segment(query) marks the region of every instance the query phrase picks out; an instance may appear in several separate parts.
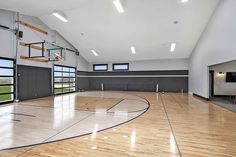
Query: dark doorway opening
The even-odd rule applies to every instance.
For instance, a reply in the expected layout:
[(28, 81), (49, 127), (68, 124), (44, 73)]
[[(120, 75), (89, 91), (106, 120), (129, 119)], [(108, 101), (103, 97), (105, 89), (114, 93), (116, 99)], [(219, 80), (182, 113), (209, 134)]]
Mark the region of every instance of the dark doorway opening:
[(214, 71), (210, 70), (212, 71), (209, 71), (209, 98), (212, 99), (210, 98), (214, 97)]

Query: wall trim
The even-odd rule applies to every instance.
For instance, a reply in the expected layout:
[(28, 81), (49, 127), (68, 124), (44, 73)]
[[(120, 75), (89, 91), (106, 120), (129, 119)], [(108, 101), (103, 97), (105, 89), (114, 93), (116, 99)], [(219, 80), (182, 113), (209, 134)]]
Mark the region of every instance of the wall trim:
[(189, 70), (138, 70), (134, 71), (136, 70), (121, 71), (88, 71), (76, 70), (79, 72), (95, 73), (105, 73), (103, 72), (108, 73), (118, 73), (122, 72), (123, 73), (138, 72), (177, 72), (175, 71), (187, 72), (187, 74)]
[(214, 97), (234, 97), (236, 95), (214, 95)]
[(206, 98), (197, 94), (193, 93), (193, 97), (194, 96), (198, 97), (207, 101), (211, 101), (210, 100), (209, 98)]
[(176, 78), (181, 77), (187, 78), (190, 76), (188, 75), (114, 75), (116, 76), (112, 75), (100, 76), (93, 76), (81, 75), (77, 75), (77, 77), (86, 78), (90, 77), (91, 78), (96, 78), (100, 77), (100, 78), (115, 77), (125, 77), (125, 78), (129, 77), (127, 78), (132, 77), (152, 77), (156, 78), (157, 76), (157, 78), (164, 77), (173, 77), (171, 78), (175, 77), (174, 78), (178, 77)]
[(31, 67), (36, 68), (50, 69), (52, 69), (52, 67), (44, 67), (31, 65), (17, 64), (17, 66)]

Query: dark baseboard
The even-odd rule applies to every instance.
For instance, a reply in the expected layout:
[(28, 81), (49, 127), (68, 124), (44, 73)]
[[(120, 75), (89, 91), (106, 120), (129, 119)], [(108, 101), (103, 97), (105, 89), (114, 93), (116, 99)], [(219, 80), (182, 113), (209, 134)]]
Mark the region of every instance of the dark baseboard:
[(9, 104), (15, 102), (13, 101), (7, 101), (5, 102), (1, 102), (0, 105)]
[(207, 98), (206, 98), (197, 94), (193, 93), (193, 96), (195, 96), (205, 100), (208, 101), (211, 99)]
[(235, 96), (233, 95), (215, 95), (212, 97), (230, 97), (228, 98)]

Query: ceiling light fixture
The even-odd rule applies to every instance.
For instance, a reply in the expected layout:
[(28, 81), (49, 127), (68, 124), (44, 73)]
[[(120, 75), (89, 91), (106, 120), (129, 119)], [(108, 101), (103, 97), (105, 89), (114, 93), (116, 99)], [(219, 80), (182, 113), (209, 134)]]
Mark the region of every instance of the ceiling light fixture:
[(68, 22), (68, 19), (65, 13), (61, 11), (57, 10), (55, 10), (54, 12), (53, 10), (53, 15), (59, 19), (64, 22)]
[(175, 51), (176, 47), (176, 43), (172, 43), (171, 46), (170, 51), (173, 52)]
[(113, 4), (114, 4), (116, 8), (119, 13), (124, 13), (124, 9), (120, 1), (121, 0), (113, 0)]
[(96, 56), (98, 56), (98, 53), (93, 49), (90, 51)]
[(181, 0), (181, 3), (186, 3), (190, 0)]
[(134, 46), (131, 46), (131, 50), (132, 54), (136, 54), (136, 51)]

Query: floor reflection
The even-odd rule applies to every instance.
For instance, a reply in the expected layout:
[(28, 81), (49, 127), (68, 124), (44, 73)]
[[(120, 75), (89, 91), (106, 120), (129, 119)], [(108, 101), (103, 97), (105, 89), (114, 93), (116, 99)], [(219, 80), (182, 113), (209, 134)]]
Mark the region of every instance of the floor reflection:
[[(91, 141), (95, 140), (98, 132), (101, 130), (105, 130), (124, 123), (135, 118), (144, 113), (147, 108), (147, 104), (138, 97), (127, 95), (127, 98), (133, 98), (128, 100), (119, 99), (125, 95), (123, 94), (119, 94), (103, 92), (87, 92), (87, 98), (86, 96), (86, 92), (82, 93), (70, 94), (52, 97), (42, 98), (38, 100), (27, 101), (0, 107), (0, 123), (1, 127), (0, 132), (0, 149), (5, 149), (30, 145), (40, 144), (46, 141), (47, 142), (55, 141), (91, 133)], [(135, 128), (130, 136), (130, 147), (135, 149), (136, 137)], [(90, 149), (97, 149), (96, 142)], [(86, 136), (84, 140), (89, 140)], [(108, 139), (108, 137), (104, 137), (104, 139)]]

